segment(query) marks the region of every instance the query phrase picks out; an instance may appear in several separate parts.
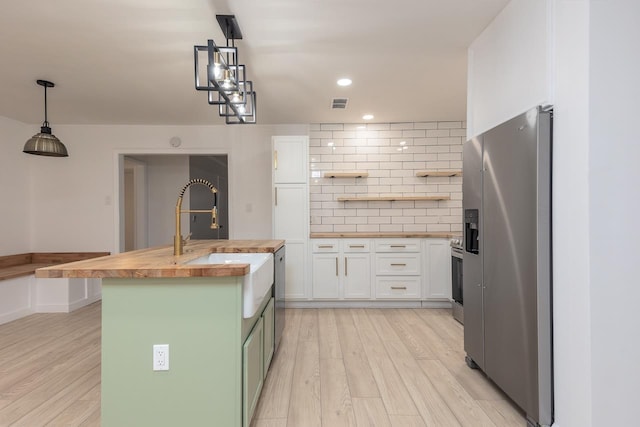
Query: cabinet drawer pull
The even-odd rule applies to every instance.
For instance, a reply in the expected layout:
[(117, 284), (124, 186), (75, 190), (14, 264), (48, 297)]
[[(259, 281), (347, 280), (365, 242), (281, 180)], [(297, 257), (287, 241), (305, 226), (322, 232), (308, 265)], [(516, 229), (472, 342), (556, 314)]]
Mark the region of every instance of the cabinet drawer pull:
[(406, 263), (392, 263), (389, 265), (394, 266), (401, 266), (403, 267), (407, 265)]
[(349, 245), (350, 248), (363, 248), (366, 246), (364, 245)]
[(406, 245), (390, 245), (391, 248), (406, 248)]
[(276, 149), (274, 152), (274, 169), (277, 170), (278, 168), (278, 152)]
[(348, 263), (347, 258), (346, 256), (344, 260), (345, 266), (345, 276), (349, 275), (348, 274)]
[(333, 245), (319, 245), (318, 248), (322, 249), (327, 248), (333, 248)]
[(338, 257), (336, 257), (335, 260), (335, 273), (337, 277), (338, 275)]
[(405, 286), (391, 286), (391, 289), (394, 290), (405, 290), (408, 288)]
[(278, 187), (276, 187), (275, 190), (275, 206), (279, 205), (278, 204)]

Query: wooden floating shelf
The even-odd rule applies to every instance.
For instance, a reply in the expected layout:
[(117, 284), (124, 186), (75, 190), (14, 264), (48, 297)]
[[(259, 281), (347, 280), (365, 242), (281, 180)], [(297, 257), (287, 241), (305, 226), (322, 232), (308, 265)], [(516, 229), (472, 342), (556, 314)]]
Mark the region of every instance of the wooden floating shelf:
[(437, 201), (450, 200), (450, 196), (367, 196), (365, 197), (338, 197), (336, 201), (345, 201), (343, 202), (352, 201)]
[(424, 170), (426, 171), (420, 171), (416, 172), (416, 176), (421, 177), (447, 177), (462, 176), (462, 171), (460, 170), (434, 171), (430, 171)]
[(327, 171), (323, 173), (323, 177), (328, 178), (355, 178), (368, 177), (369, 173), (365, 171)]

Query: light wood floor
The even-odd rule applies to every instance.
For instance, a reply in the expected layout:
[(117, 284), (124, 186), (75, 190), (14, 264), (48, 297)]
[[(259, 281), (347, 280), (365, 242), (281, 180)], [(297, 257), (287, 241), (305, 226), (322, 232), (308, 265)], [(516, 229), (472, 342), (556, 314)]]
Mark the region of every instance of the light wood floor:
[[(288, 325), (264, 386), (252, 427), (425, 426), (527, 426), (523, 416), (480, 372), (469, 369), (464, 362), (462, 327), (452, 319), (448, 311), (427, 309), (296, 309), (288, 311)], [(100, 426), (100, 302), (70, 314), (38, 314), (0, 326), (0, 426)]]

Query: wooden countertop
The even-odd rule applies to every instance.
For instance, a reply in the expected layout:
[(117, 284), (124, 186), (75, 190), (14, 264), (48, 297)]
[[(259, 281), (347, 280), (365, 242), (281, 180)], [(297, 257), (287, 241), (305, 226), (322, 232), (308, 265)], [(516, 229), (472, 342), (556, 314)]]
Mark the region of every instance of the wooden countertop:
[(49, 267), (36, 270), (36, 277), (43, 278), (98, 278), (193, 277), (243, 276), (249, 272), (249, 264), (196, 264), (190, 265), (185, 263), (212, 253), (273, 253), (284, 245), (284, 240), (196, 240), (187, 242), (184, 248), (184, 254), (180, 256), (173, 256), (173, 245), (145, 249)]
[(326, 232), (324, 233), (311, 233), (309, 237), (313, 239), (316, 238), (451, 238), (458, 235), (460, 233), (450, 232)]
[(109, 255), (109, 252), (39, 252), (37, 253), (26, 253), (4, 256), (0, 256), (0, 280), (6, 280), (34, 274), (37, 269), (50, 266)]

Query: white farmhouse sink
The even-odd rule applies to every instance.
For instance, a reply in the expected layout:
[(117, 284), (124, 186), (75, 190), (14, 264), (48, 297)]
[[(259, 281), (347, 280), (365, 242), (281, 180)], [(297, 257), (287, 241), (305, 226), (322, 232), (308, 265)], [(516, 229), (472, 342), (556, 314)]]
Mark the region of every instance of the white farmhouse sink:
[(243, 277), (243, 318), (250, 318), (254, 316), (260, 305), (263, 299), (272, 286), (274, 278), (274, 269), (273, 254), (269, 253), (215, 253), (189, 261), (187, 264), (250, 264), (250, 272)]

